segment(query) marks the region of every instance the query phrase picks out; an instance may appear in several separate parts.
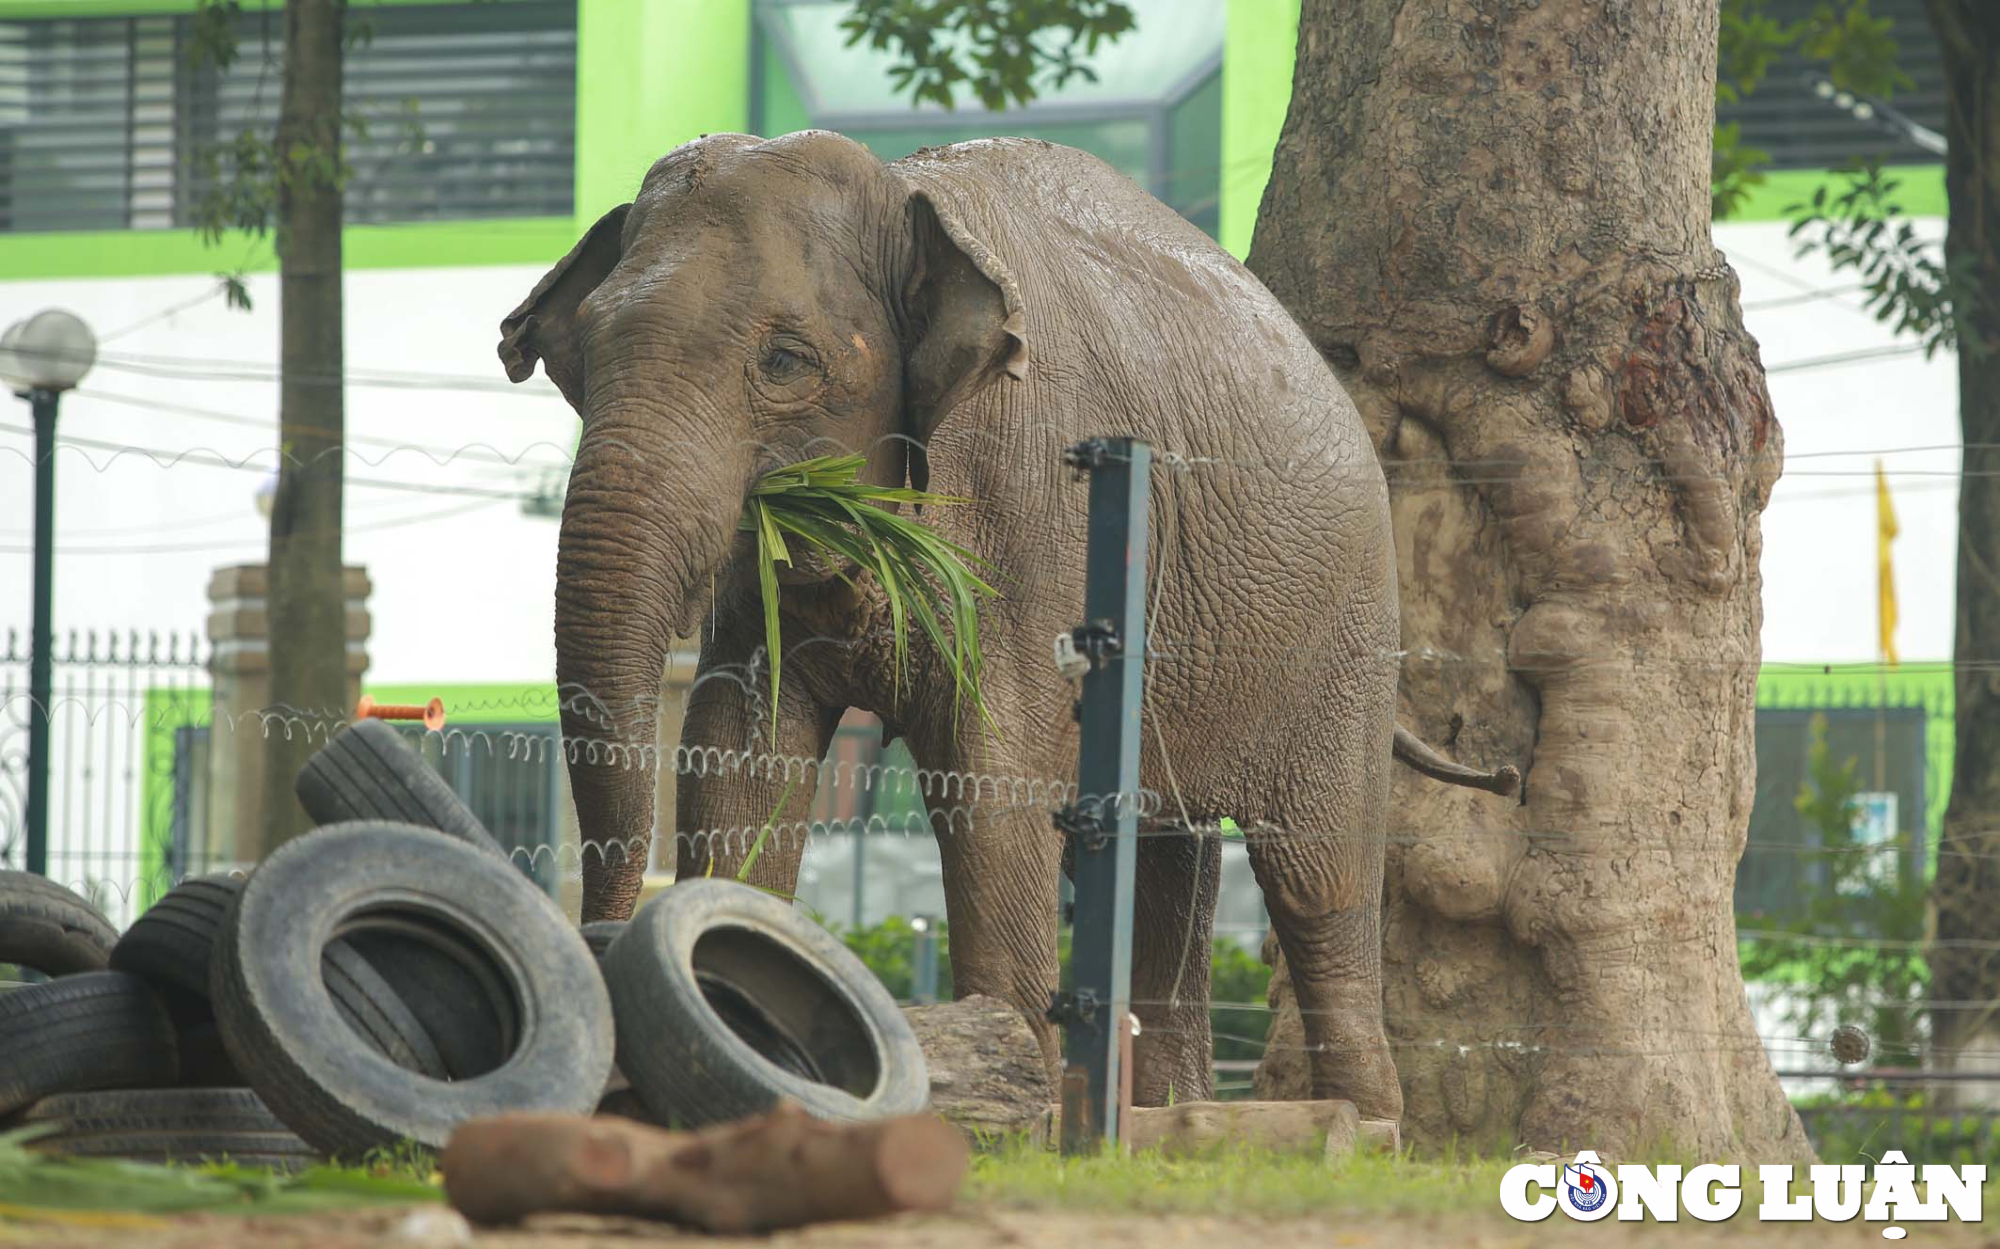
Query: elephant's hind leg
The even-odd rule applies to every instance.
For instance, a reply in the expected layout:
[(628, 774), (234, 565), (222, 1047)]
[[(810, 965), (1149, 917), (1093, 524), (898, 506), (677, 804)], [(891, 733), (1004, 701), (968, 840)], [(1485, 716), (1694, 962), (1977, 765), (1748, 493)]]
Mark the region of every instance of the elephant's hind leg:
[(1314, 1097), (1353, 1101), (1363, 1117), (1401, 1119), (1402, 1095), (1383, 1024), (1380, 918), (1384, 814), (1387, 750), (1380, 768), (1361, 767), (1355, 785), (1337, 784), (1315, 801), (1303, 802), (1247, 834), (1249, 856), (1291, 975), (1308, 1047)]
[(1137, 843), (1131, 995), (1142, 1027), (1134, 1048), (1134, 1104), (1160, 1105), (1212, 1098), (1213, 1071), (1208, 1009), (1213, 921), (1221, 868), (1220, 844), (1214, 832), (1202, 837), (1177, 827), (1146, 830)]

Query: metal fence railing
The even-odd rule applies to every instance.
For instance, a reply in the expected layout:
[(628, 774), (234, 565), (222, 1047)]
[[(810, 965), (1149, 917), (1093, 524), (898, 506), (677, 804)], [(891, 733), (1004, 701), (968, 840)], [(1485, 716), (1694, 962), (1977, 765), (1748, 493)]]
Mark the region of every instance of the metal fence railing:
[(175, 826), (186, 828), (197, 786), (176, 784), (175, 770), (186, 758), (177, 748), (177, 733), (206, 716), (210, 692), (205, 645), (196, 634), (76, 631), (57, 636), (52, 654), (54, 677), (50, 705), (36, 708), (29, 696), (27, 636), (9, 629), (0, 648), (0, 867), (26, 867), (27, 743), (31, 716), (50, 717), (50, 790), (47, 875), (92, 897), (116, 923), (128, 920), (143, 904), (143, 884), (181, 876), (190, 865), (175, 861)]

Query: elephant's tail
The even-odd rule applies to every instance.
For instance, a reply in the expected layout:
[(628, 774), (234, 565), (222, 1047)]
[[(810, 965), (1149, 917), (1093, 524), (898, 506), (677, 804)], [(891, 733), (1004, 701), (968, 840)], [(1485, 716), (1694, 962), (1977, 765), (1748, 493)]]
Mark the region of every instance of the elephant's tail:
[(1479, 789), (1503, 796), (1511, 795), (1518, 789), (1520, 778), (1519, 770), (1508, 764), (1490, 772), (1483, 771), (1460, 764), (1444, 757), (1410, 731), (1399, 724), (1395, 728), (1394, 757), (1423, 775), (1442, 782)]

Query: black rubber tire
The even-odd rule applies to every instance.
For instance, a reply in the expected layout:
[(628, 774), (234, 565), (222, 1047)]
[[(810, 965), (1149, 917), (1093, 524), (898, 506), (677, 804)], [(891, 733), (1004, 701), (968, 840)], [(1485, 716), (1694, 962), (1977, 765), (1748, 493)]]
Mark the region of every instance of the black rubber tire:
[(506, 852), (444, 780), (385, 720), (363, 719), (334, 734), (326, 745), (309, 758), (296, 779), (295, 792), (306, 811), (321, 825), (374, 820), (398, 822), (441, 831), (505, 859)]
[(113, 1088), (170, 1086), (178, 1076), (177, 1036), (163, 1003), (143, 982), (122, 973), (103, 971), (76, 974), (0, 995), (0, 1117), (53, 1095)]
[(217, 1022), (211, 1016), (200, 1020), (176, 1024), (179, 1055), (179, 1086), (186, 1089), (240, 1088), (245, 1082), (227, 1053)]
[[(112, 952), (112, 968), (142, 979), (162, 996), (181, 1038), (197, 1042), (183, 1050), (183, 1082), (210, 1083), (219, 1078), (242, 1083), (226, 1053), (200, 1043), (215, 1038), (209, 979), (216, 937), (246, 878), (220, 874), (187, 879), (139, 916)], [(444, 1078), (448, 1068), (423, 1023), (390, 982), (360, 952), (337, 940), (326, 947), (320, 972), (343, 1018), (391, 1061), (435, 1078)]]
[(115, 1157), (154, 1162), (188, 1162), (225, 1159), (244, 1165), (294, 1170), (321, 1162), (321, 1155), (288, 1128), (247, 1088), (147, 1089), (59, 1095), (40, 1101), (21, 1114), (21, 1124), (52, 1125), (56, 1131), (31, 1141), (29, 1148), (48, 1153), (74, 1156)]
[[(437, 1149), (467, 1119), (514, 1111), (591, 1112), (612, 1066), (614, 1036), (608, 995), (583, 942), (552, 900), (505, 860), (403, 824), (360, 822), (321, 829), (278, 847), (250, 878), (225, 923), (211, 975), (217, 1012), (231, 1056), (268, 1107), (307, 1141), (334, 1156), (351, 1157), (405, 1138)], [(364, 930), (382, 916), (399, 916), (447, 926), (499, 970), (520, 1020), (520, 1042), (499, 1068), (474, 1078), (446, 1083), (400, 1068), (349, 1036), (321, 979), (308, 974), (331, 939)]]
[(605, 952), (616, 938), (624, 932), (628, 921), (600, 920), (581, 925), (580, 932), (595, 958), (601, 961)]
[(196, 1021), (207, 1016), (208, 974), (214, 936), (225, 913), (242, 887), (244, 878), (227, 874), (187, 878), (145, 910), (118, 941), (111, 955), (110, 968), (141, 978), (163, 996), (179, 1022)]
[(732, 881), (697, 879), (674, 884), (641, 908), (600, 963), (614, 1004), (618, 1065), (656, 1122), (700, 1126), (763, 1113), (784, 1096), (821, 1119), (856, 1121), (920, 1112), (929, 1102), (929, 1083), (924, 1055), (904, 1015), (876, 977), (835, 937), (774, 896)]
[(58, 883), (31, 873), (0, 869), (0, 963), (26, 967), (53, 977), (105, 969), (118, 938), (115, 927), (83, 897)]
[(434, 1045), (441, 1064), (441, 1078), (469, 1079), (498, 1068), (512, 1051), (519, 1037), (519, 1022), (503, 975), (471, 945), (442, 925), (409, 919), (377, 919), (369, 929), (352, 932), (344, 940), (370, 964), (416, 1019)]
[[(244, 1168), (293, 1173), (326, 1163), (326, 1158), (288, 1130), (281, 1137), (255, 1133), (235, 1134), (139, 1133), (73, 1138), (60, 1137), (40, 1138), (29, 1143), (29, 1148), (58, 1156), (111, 1158), (158, 1165), (182, 1165), (224, 1161)], [(290, 1142), (296, 1142), (289, 1152), (282, 1152)]]
[[(430, 1034), (416, 1014), (368, 958), (346, 941), (336, 940), (328, 943), (321, 952), (321, 985), (338, 1016), (346, 1022), (350, 1032), (395, 1066), (432, 1080), (448, 1079), (449, 1069)], [(226, 1049), (234, 1061), (226, 1025), (218, 1013), (218, 1024)]]

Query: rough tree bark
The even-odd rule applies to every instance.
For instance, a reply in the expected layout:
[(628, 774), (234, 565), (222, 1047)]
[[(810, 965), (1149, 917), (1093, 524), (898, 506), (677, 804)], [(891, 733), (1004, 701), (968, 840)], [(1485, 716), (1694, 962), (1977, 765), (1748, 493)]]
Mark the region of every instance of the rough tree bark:
[[(2000, 13), (1970, 0), (1928, 0), (1928, 13), (1941, 43), (1948, 107), (1948, 261), (1983, 293), (1979, 298), (1956, 300), (1960, 416), (1963, 442), (1956, 586), (1955, 764), (1933, 887), (1938, 945), (1928, 954), (1933, 975), (1930, 996), (1945, 1002), (1993, 1002), (2000, 997), (2000, 767), (2000, 567), (2000, 351), (2000, 244)], [(1954, 1068), (1962, 1050), (1967, 1068), (1993, 1069), (1993, 1060), (1976, 1056), (2000, 1046), (2000, 1014), (1990, 1005), (1978, 1010), (1943, 1008), (1932, 1013), (1933, 1038), (1941, 1065)]]
[(247, 854), (258, 855), (311, 826), (292, 789), (299, 768), (341, 715), (345, 694), (346, 640), (341, 548), (344, 402), (338, 379), (343, 375), (342, 206), (338, 176), (344, 0), (288, 0), (283, 55), (283, 82), (275, 145), (280, 157), (277, 240), (280, 269), (281, 332), (280, 468), (270, 527), (268, 599), (271, 712), (266, 718), (265, 828), (239, 832)]
[(1385, 940), (1386, 1012), (1406, 1095), (1405, 1135), (1423, 1145), (1459, 1138), (1623, 1154), (1666, 1142), (1694, 1157), (1799, 1160), (1811, 1151), (1759, 1043), (1738, 969), (1731, 893), (1754, 793), (1753, 694), (1760, 653), (1759, 517), (1781, 468), (1781, 443), (1755, 342), (1742, 329), (1736, 278), (1711, 243), (1709, 181), (1718, 0), (1304, 0), (1294, 92), (1248, 263), (1298, 317), (1356, 398), (1390, 475), (1402, 582), (1404, 723), (1483, 766), (1517, 763), (1526, 777), (1518, 805), (1398, 772), (1390, 828)]

